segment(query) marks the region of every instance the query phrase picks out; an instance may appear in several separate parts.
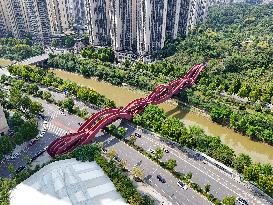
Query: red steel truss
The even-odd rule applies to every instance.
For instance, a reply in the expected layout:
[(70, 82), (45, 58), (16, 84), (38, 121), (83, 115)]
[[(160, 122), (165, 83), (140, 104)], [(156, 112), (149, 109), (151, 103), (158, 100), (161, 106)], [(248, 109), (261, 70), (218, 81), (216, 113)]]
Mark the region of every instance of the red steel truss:
[(108, 108), (100, 111), (93, 115), (87, 120), (81, 126), (76, 133), (73, 133), (59, 138), (54, 141), (48, 146), (47, 151), (49, 155), (53, 157), (70, 151), (76, 148), (77, 146), (87, 144), (92, 142), (99, 130), (109, 125), (115, 121), (119, 119), (124, 119), (131, 120), (137, 114), (143, 112), (144, 108), (150, 104), (159, 104), (169, 99), (173, 96), (178, 94), (181, 90), (186, 88), (192, 86), (197, 79), (199, 75), (205, 68), (205, 64), (197, 64), (190, 69), (184, 76), (185, 77), (172, 81), (166, 85), (162, 84), (157, 86), (149, 95), (144, 98), (137, 99), (132, 101), (128, 105), (121, 109), (113, 108)]

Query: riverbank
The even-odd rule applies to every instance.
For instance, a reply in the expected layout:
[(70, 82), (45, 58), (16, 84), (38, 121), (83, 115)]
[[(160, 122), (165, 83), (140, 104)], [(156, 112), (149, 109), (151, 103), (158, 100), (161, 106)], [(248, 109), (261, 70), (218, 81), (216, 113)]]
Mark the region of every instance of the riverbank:
[[(159, 107), (163, 108), (167, 115), (176, 117), (182, 120), (185, 125), (188, 126), (196, 125), (205, 130), (206, 134), (220, 137), (223, 143), (229, 146), (234, 149), (237, 154), (242, 153), (248, 154), (252, 157), (255, 162), (269, 163), (273, 166), (273, 149), (271, 146), (264, 143), (258, 142), (253, 141), (246, 136), (242, 135), (227, 127), (224, 127), (211, 121), (209, 115), (205, 112), (197, 108), (193, 108), (188, 106), (183, 106), (179, 105), (178, 101), (174, 100), (170, 100), (166, 103), (159, 104)], [(136, 90), (131, 87), (125, 87), (115, 86), (110, 84), (103, 81), (99, 81), (94, 78), (90, 79), (85, 78), (82, 76), (74, 73), (70, 73), (62, 70), (53, 70), (56, 76), (60, 77), (64, 79), (73, 81), (78, 84), (84, 85), (94, 89), (101, 94), (114, 101), (117, 106), (123, 106), (135, 99), (145, 97), (148, 92), (144, 92), (139, 90)]]
[(13, 62), (7, 59), (0, 58), (0, 67), (4, 67), (9, 65)]

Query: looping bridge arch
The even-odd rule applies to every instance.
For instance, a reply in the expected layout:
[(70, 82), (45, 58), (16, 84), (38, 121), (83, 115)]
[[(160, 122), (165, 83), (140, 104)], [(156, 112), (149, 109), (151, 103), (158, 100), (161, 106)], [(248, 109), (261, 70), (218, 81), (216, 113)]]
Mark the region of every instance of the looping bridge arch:
[(54, 141), (48, 146), (47, 151), (49, 155), (53, 157), (70, 151), (76, 148), (77, 146), (87, 144), (92, 142), (99, 130), (109, 125), (115, 121), (119, 119), (124, 119), (131, 120), (135, 115), (140, 113), (150, 104), (156, 105), (161, 103), (169, 99), (173, 96), (178, 94), (181, 90), (187, 87), (191, 87), (206, 66), (205, 64), (197, 64), (190, 69), (184, 76), (183, 78), (177, 79), (165, 85), (163, 84), (158, 85), (149, 95), (144, 98), (134, 100), (127, 105), (123, 109), (112, 108), (108, 108), (100, 111), (93, 115), (81, 125), (77, 132), (59, 138)]

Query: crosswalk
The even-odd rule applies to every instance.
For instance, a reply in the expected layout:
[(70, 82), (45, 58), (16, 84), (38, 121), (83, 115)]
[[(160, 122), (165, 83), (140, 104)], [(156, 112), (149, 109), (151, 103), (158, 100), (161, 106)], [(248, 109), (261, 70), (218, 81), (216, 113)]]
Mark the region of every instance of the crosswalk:
[(48, 124), (48, 130), (46, 131), (54, 133), (57, 137), (64, 136), (67, 132), (68, 134), (68, 131), (59, 127), (58, 127), (54, 125), (50, 122)]

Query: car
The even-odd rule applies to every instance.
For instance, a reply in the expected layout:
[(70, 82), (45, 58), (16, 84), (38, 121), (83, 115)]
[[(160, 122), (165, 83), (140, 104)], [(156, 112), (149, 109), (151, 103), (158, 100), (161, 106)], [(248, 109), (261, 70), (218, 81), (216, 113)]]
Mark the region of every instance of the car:
[(42, 149), (45, 151), (46, 151), (48, 147), (49, 146), (47, 146)]
[(15, 171), (17, 174), (24, 170), (26, 167), (24, 166), (19, 166), (17, 170)]
[(40, 113), (38, 114), (40, 118), (44, 120), (45, 119), (45, 115)]
[(48, 124), (48, 121), (44, 120), (46, 121), (43, 121), (43, 124)]
[(188, 188), (188, 186), (184, 183), (182, 181), (178, 181), (177, 184), (177, 185), (185, 190), (189, 189)]
[(43, 150), (42, 150), (37, 153), (31, 158), (31, 162), (32, 162), (36, 159), (46, 151), (44, 148)]
[(61, 115), (67, 116), (66, 115), (64, 112), (61, 112)]
[(162, 183), (166, 183), (166, 181), (161, 175), (157, 175), (157, 179)]
[(77, 123), (81, 126), (83, 123), (84, 122), (81, 122)]
[(167, 148), (163, 148), (163, 150), (165, 153), (169, 153), (169, 150)]
[(135, 136), (139, 138), (141, 138), (141, 135), (138, 133), (134, 133)]
[(121, 158), (120, 160), (119, 156), (115, 156), (114, 158), (117, 162), (121, 162)]
[(45, 131), (41, 131), (43, 132), (40, 132), (39, 137), (43, 137), (45, 133)]
[(238, 204), (243, 205), (248, 205), (247, 201), (244, 199), (240, 197), (237, 197), (236, 200), (238, 203)]
[(155, 150), (151, 148), (149, 148), (148, 151), (149, 152), (153, 154), (155, 153)]
[(16, 159), (19, 155), (20, 154), (16, 153), (10, 157), (11, 160)]

